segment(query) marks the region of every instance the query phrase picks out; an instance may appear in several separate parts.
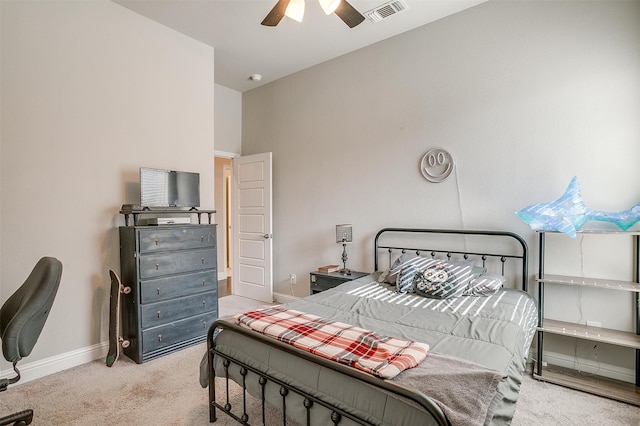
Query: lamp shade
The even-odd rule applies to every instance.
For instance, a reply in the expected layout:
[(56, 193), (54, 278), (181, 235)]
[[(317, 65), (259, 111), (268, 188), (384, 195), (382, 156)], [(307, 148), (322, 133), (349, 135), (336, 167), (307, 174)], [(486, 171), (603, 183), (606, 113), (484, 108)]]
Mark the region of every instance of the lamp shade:
[(324, 12), (328, 15), (329, 15), (334, 12), (340, 4), (341, 0), (318, 0)]
[(304, 14), (305, 4), (304, 0), (291, 0), (288, 5), (285, 11), (285, 16), (286, 16), (299, 22), (302, 22)]
[(336, 226), (336, 243), (344, 244), (345, 243), (352, 243), (352, 224), (340, 224)]

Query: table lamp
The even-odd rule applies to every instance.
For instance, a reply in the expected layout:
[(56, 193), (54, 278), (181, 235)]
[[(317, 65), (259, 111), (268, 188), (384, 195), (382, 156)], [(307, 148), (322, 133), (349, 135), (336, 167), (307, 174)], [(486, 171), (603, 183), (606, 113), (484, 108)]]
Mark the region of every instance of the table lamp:
[(336, 243), (343, 244), (343, 251), (342, 256), (343, 268), (339, 272), (344, 275), (351, 275), (351, 271), (348, 269), (346, 267), (347, 258), (346, 245), (347, 244), (352, 242), (352, 224), (340, 224), (336, 226)]

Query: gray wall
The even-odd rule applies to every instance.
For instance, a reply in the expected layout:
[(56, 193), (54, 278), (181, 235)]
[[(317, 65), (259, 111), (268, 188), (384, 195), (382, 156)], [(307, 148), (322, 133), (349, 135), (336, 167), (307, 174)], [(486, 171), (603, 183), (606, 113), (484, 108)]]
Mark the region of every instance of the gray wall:
[(227, 153), (240, 154), (242, 141), (242, 93), (217, 84), (215, 86), (215, 101), (216, 121), (215, 132), (216, 150)]
[[(58, 257), (64, 264), (61, 286), (48, 321), (28, 363), (46, 359), (32, 374), (38, 375), (104, 356), (107, 337), (109, 295), (108, 269), (119, 270), (119, 243), (117, 227), (125, 223), (119, 212), (121, 204), (138, 202), (138, 170), (141, 165), (201, 172), (201, 199), (203, 208), (213, 208), (214, 106), (214, 49), (108, 1), (75, 2), (49, 1), (9, 2), (1, 1), (2, 111), (0, 182), (1, 199), (0, 236), (0, 299), (5, 300), (24, 280), (38, 259), (46, 255)], [(3, 373), (9, 366), (1, 363)]]
[(224, 166), (231, 166), (230, 156), (239, 156), (241, 152), (242, 134), (242, 93), (216, 84), (215, 89), (215, 129), (216, 155), (223, 155), (223, 157), (216, 157), (214, 166), (215, 170), (215, 207), (217, 212), (215, 216), (218, 226), (217, 230), (218, 252), (218, 279), (225, 279), (227, 272), (222, 266), (226, 264), (227, 240), (225, 227), (226, 219), (225, 202), (224, 197), (225, 193)]
[[(507, 229), (525, 235), (532, 250), (532, 275), (537, 269), (536, 235), (513, 212), (531, 203), (554, 200), (562, 194), (573, 176), (578, 176), (585, 202), (592, 209), (612, 211), (628, 209), (640, 200), (640, 20), (640, 2), (517, 2), (488, 2), (433, 23), (245, 93), (243, 97), (243, 155), (273, 151), (274, 291), (299, 296), (308, 294), (308, 272), (323, 264), (340, 262), (341, 247), (334, 242), (335, 223), (353, 223), (354, 243), (348, 248), (350, 268), (366, 271), (372, 270), (372, 241), (376, 231), (385, 226)], [(612, 295), (572, 289), (551, 300), (550, 312), (567, 321), (593, 320), (632, 331), (633, 325), (631, 294)], [(571, 241), (554, 266), (575, 274), (631, 280), (630, 243)], [(456, 157), (458, 171), (447, 181), (436, 184), (425, 181), (418, 168), (421, 157), (432, 147), (444, 147)], [(579, 347), (576, 357), (572, 348), (557, 348), (558, 356), (570, 364), (580, 357), (618, 365), (613, 374), (628, 378), (633, 368), (633, 351), (602, 350), (599, 355), (590, 347)], [(601, 243), (605, 250), (622, 252), (622, 262), (600, 264), (596, 249)], [(298, 286), (290, 287), (288, 277), (292, 272), (298, 276)]]

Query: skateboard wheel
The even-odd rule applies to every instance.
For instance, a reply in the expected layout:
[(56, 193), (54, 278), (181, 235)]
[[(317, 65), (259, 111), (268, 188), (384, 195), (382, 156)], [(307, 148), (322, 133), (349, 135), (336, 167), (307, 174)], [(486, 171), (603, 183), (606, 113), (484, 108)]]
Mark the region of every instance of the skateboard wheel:
[(131, 291), (131, 287), (129, 286), (125, 286), (124, 288), (123, 286), (122, 293), (127, 294), (129, 294)]
[(121, 346), (124, 348), (128, 348), (130, 345), (130, 341), (128, 340), (124, 340), (121, 342)]

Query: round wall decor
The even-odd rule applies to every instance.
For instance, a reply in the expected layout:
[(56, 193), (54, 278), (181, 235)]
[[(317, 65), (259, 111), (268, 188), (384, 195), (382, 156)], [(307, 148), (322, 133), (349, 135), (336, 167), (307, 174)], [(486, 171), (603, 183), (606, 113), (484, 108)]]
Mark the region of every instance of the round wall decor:
[(445, 150), (441, 148), (432, 148), (422, 158), (420, 166), (421, 172), (426, 179), (432, 182), (438, 183), (444, 181), (451, 175), (455, 168), (455, 161), (453, 156)]

